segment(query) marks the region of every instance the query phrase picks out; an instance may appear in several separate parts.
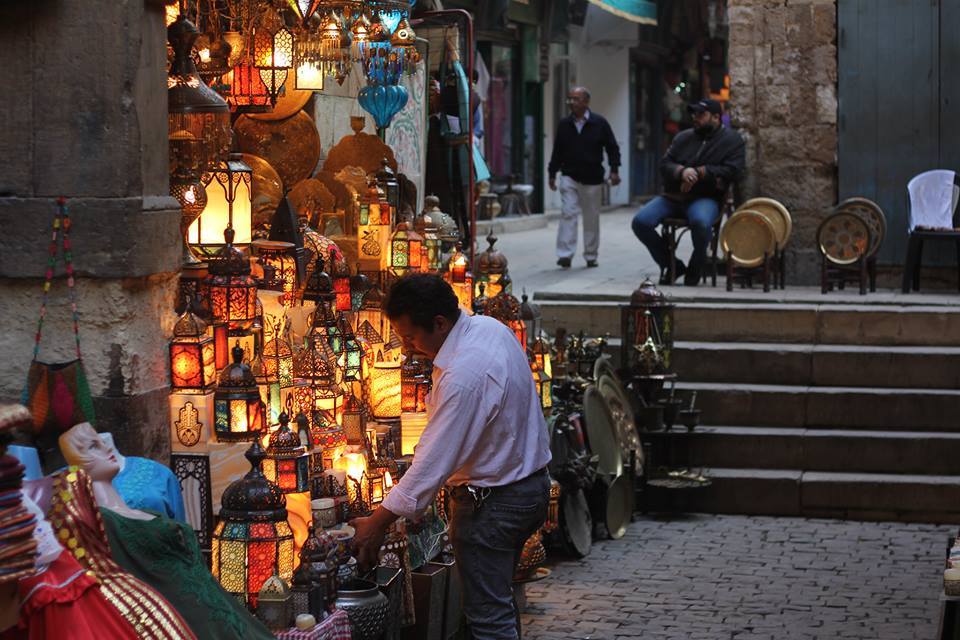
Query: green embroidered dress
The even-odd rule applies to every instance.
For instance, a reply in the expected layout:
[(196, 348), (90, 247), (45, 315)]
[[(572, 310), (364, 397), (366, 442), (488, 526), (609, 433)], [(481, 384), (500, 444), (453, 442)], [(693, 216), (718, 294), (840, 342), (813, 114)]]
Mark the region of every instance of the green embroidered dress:
[(152, 520), (139, 520), (127, 518), (102, 507), (100, 511), (105, 526), (113, 559), (124, 569), (160, 592), (176, 609), (187, 622), (197, 637), (206, 640), (271, 640), (275, 638), (262, 623), (252, 615), (240, 601), (221, 588), (205, 565), (193, 530), (186, 524), (160, 515)]

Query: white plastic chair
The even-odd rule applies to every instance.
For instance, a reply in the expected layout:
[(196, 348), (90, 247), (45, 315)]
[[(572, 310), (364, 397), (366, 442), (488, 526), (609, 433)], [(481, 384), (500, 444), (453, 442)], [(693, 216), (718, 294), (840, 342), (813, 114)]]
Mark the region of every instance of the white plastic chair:
[[(923, 243), (929, 239), (938, 240), (949, 239), (956, 243), (958, 255), (958, 278), (960, 278), (960, 229), (956, 228), (954, 218), (960, 198), (960, 186), (957, 182), (957, 173), (951, 170), (931, 170), (916, 175), (907, 185), (909, 200), (908, 231), (909, 235), (908, 248), (903, 275), (902, 292), (907, 293), (911, 290), (919, 290), (919, 279), (921, 267)], [(960, 279), (958, 279), (958, 289), (960, 289)]]

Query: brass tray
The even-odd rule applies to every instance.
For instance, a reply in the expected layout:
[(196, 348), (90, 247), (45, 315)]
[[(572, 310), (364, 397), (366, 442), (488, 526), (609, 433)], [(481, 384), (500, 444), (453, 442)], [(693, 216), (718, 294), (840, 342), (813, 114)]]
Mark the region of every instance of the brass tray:
[(583, 403), (586, 428), (590, 451), (599, 456), (598, 472), (615, 477), (621, 475), (623, 468), (622, 450), (620, 445), (617, 431), (605, 399), (596, 386), (591, 384), (585, 390)]
[(776, 246), (776, 233), (772, 224), (766, 216), (754, 210), (742, 209), (733, 214), (722, 227), (720, 238), (720, 244), (725, 255), (739, 265), (745, 267), (755, 267), (763, 264), (764, 255), (772, 256)]
[(616, 429), (624, 463), (629, 464), (631, 450), (634, 454), (634, 475), (643, 475), (643, 456), (642, 449), (636, 426), (635, 417), (631, 402), (619, 380), (606, 374), (602, 374), (596, 382), (597, 387), (606, 401)]
[(792, 219), (790, 213), (784, 205), (775, 199), (762, 197), (758, 197), (749, 200), (743, 203), (737, 210), (751, 210), (756, 211), (766, 216), (773, 226), (776, 233), (777, 241), (778, 245), (781, 250), (786, 246), (792, 231)]
[(249, 153), (242, 153), (243, 160), (252, 170), (252, 217), (253, 227), (256, 228), (262, 224), (269, 224), (283, 197), (284, 190), (282, 181), (278, 173), (267, 161), (260, 157)]
[(866, 257), (870, 257), (876, 254), (885, 238), (886, 226), (885, 216), (879, 205), (865, 197), (851, 197), (841, 202), (834, 208), (834, 212), (850, 212), (864, 220), (870, 229), (871, 235), (871, 242)]
[(862, 256), (866, 255), (871, 243), (871, 235), (869, 227), (863, 219), (854, 213), (842, 211), (830, 215), (820, 225), (817, 232), (817, 243), (821, 252), (829, 261), (839, 265), (846, 265), (854, 263)]
[(592, 545), (592, 538), (593, 520), (588, 501), (582, 489), (578, 488), (574, 490), (566, 489), (562, 493), (560, 505), (560, 523), (559, 530), (564, 549), (571, 555), (579, 559), (587, 556), (590, 552)]
[(593, 372), (593, 379), (595, 382), (599, 380), (602, 375), (607, 375), (620, 382), (615, 370), (612, 364), (612, 360), (610, 354), (603, 354), (595, 360)]
[(295, 88), (295, 73), (289, 73), (284, 85), (284, 93), (278, 98), (277, 102), (272, 111), (256, 114), (249, 114), (253, 119), (261, 121), (274, 121), (283, 120), (293, 116), (304, 108), (312, 95), (313, 92), (308, 90), (299, 90)]
[(606, 490), (605, 523), (610, 539), (621, 539), (626, 532), (631, 520), (634, 506), (634, 499), (631, 481), (627, 475), (621, 475), (612, 480)]
[(283, 121), (260, 121), (252, 119), (249, 115), (243, 115), (238, 118), (234, 127), (237, 146), (241, 152), (257, 155), (265, 160), (276, 170), (285, 186), (291, 187), (312, 174), (319, 160), (321, 151), (320, 140), (316, 125), (306, 113), (302, 111)]

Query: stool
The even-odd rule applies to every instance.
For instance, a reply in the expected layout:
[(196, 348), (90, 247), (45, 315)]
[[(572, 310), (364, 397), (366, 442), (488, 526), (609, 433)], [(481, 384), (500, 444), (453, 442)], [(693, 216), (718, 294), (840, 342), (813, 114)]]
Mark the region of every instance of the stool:
[[(675, 268), (676, 260), (676, 250), (680, 240), (690, 229), (687, 218), (666, 218), (661, 223), (661, 235), (667, 248), (669, 259), (668, 269), (670, 283), (673, 284), (676, 278)], [(720, 227), (723, 216), (722, 214), (712, 226), (712, 235), (708, 252), (707, 260), (712, 286), (716, 287), (718, 270), (718, 247)], [(701, 277), (702, 281), (706, 281), (708, 274), (708, 269), (704, 269)]]
[(529, 215), (531, 212), (527, 200), (527, 196), (533, 193), (534, 189), (532, 185), (518, 184), (514, 185), (514, 181), (520, 177), (516, 173), (509, 176), (506, 190), (501, 196), (501, 200), (502, 214), (507, 215), (518, 214)]

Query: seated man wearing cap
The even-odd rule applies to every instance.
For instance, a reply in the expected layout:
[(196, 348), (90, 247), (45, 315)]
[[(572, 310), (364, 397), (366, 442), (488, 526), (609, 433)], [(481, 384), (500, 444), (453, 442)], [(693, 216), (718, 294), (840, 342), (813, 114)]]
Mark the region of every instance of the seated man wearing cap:
[(739, 177), (745, 166), (745, 145), (741, 136), (721, 123), (721, 105), (713, 99), (704, 99), (687, 106), (693, 117), (694, 127), (677, 134), (662, 161), (663, 195), (656, 197), (641, 208), (632, 221), (633, 232), (646, 247), (661, 269), (660, 284), (669, 284), (669, 256), (668, 249), (657, 228), (664, 219), (670, 217), (685, 217), (690, 227), (694, 251), (687, 266), (677, 259), (675, 272), (677, 277), (684, 275), (684, 284), (694, 286), (699, 283), (708, 245), (711, 239), (712, 227), (720, 215), (720, 204), (729, 185)]

